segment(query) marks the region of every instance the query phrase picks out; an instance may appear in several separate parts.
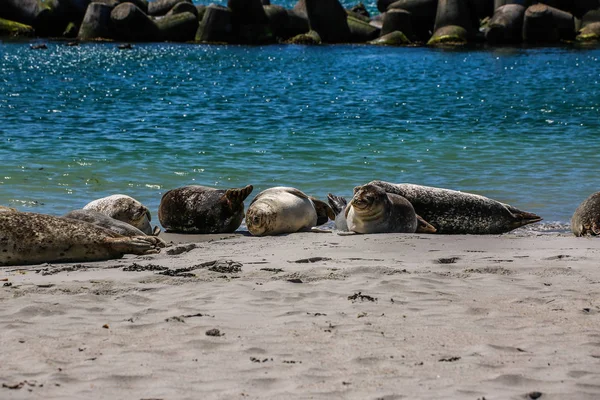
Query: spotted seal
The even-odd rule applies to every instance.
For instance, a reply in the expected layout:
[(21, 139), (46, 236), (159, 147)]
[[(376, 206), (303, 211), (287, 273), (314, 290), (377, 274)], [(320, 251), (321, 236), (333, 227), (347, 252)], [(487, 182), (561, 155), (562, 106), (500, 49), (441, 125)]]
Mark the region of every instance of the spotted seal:
[(66, 218), (85, 221), (104, 228), (108, 229), (121, 235), (130, 237), (137, 236), (144, 236), (145, 233), (133, 226), (127, 223), (110, 217), (97, 211), (81, 209), (79, 210), (74, 210), (62, 216), (62, 218)]
[(129, 196), (121, 194), (116, 194), (92, 201), (83, 207), (84, 210), (91, 210), (100, 212), (110, 217), (127, 223), (135, 227), (140, 230), (145, 234), (150, 235), (157, 235), (160, 230), (156, 228), (153, 230), (150, 224), (151, 216), (149, 209), (137, 200)]
[(571, 219), (571, 229), (575, 236), (580, 237), (580, 236), (593, 235), (593, 236), (600, 235), (600, 192), (595, 192), (587, 198), (578, 206)]
[(2, 212), (0, 218), (0, 265), (15, 265), (36, 264), (50, 262), (73, 262), (98, 261), (119, 258), (126, 254), (144, 255), (158, 253), (160, 247), (164, 247), (164, 242), (155, 236), (143, 236), (127, 237), (84, 221), (75, 220), (42, 214), (23, 212)]
[(246, 224), (250, 233), (255, 236), (268, 236), (309, 230), (314, 227), (325, 223), (331, 218), (335, 218), (329, 205), (319, 200), (308, 196), (300, 190), (290, 187), (273, 187), (260, 192), (253, 200), (249, 206), (246, 215)]
[[(334, 220), (335, 224), (335, 229), (342, 232), (346, 232), (349, 231), (346, 219), (346, 209), (348, 206), (347, 200), (343, 197), (334, 195), (330, 193), (328, 195), (328, 202), (335, 216)], [(419, 215), (417, 213), (417, 224), (416, 233), (435, 233), (436, 229)]]
[(242, 188), (218, 189), (197, 185), (190, 185), (170, 190), (163, 195), (158, 210), (158, 218), (163, 227), (169, 232), (202, 234), (217, 233), (230, 233), (236, 231), (242, 223), (244, 216), (244, 201), (253, 190), (253, 185), (248, 185)]
[(504, 203), (479, 195), (447, 189), (410, 184), (397, 184), (381, 181), (373, 181), (369, 183), (378, 186), (387, 192), (403, 196), (412, 204), (416, 212), (436, 228), (438, 233), (445, 234), (501, 234), (531, 223), (540, 222), (542, 218), (533, 213), (523, 211)]

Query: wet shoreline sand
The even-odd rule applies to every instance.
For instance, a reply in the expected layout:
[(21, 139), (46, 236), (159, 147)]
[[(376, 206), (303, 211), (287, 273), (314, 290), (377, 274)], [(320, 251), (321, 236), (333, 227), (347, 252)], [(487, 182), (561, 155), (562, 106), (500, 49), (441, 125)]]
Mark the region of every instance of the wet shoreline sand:
[(597, 263), (600, 241), (592, 238), (578, 238), (565, 234), (466, 236), (390, 234), (341, 236), (331, 233), (300, 233), (279, 237), (255, 238), (244, 234), (192, 236), (162, 234), (164, 239), (175, 243), (157, 255), (88, 263), (1, 268), (0, 315), (2, 358), (0, 365), (1, 399), (49, 398), (216, 399), (278, 399), (282, 398), (349, 399), (453, 398), (464, 399), (534, 398), (541, 392), (543, 399), (591, 399), (600, 397), (600, 270)]

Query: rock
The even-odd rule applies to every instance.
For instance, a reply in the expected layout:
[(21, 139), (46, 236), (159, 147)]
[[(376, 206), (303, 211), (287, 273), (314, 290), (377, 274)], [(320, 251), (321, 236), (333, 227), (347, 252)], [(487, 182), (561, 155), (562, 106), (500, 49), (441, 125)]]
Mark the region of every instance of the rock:
[(179, 3), (183, 2), (187, 2), (192, 4), (192, 0), (156, 0), (148, 3), (148, 7), (147, 14), (151, 16), (162, 16), (166, 15), (169, 11)]
[(436, 19), (438, 0), (397, 0), (389, 5), (388, 10), (399, 9), (410, 12), (413, 31), (419, 41), (427, 42), (434, 31), (434, 26)]
[(196, 36), (196, 41), (203, 42), (211, 42), (215, 43), (219, 42), (224, 43), (230, 43), (234, 37), (233, 34), (232, 17), (231, 12), (228, 8), (212, 4), (206, 8), (203, 18), (200, 23)]
[(398, 46), (411, 44), (410, 40), (406, 37), (404, 33), (399, 31), (394, 31), (381, 36), (378, 38), (370, 42), (370, 44), (377, 45)]
[(68, 23), (62, 35), (65, 38), (76, 38), (78, 34), (80, 28), (75, 22), (72, 22)]
[(309, 23), (308, 18), (305, 13), (299, 12), (295, 9), (287, 10), (289, 20), (289, 24), (288, 29), (291, 34), (290, 36), (295, 36), (301, 34), (310, 32), (310, 27)]
[(381, 31), (381, 36), (384, 36), (395, 31), (399, 31), (403, 33), (405, 37), (409, 40), (414, 40), (415, 36), (412, 28), (412, 24), (411, 13), (405, 10), (401, 9), (391, 9), (384, 13), (383, 24)]
[(156, 21), (156, 26), (158, 27), (160, 39), (164, 41), (180, 42), (193, 41), (199, 26), (197, 16), (191, 12), (181, 12), (183, 13), (168, 14), (162, 18)]
[[(434, 36), (442, 36), (437, 31), (448, 26), (457, 26), (461, 27), (466, 31), (468, 36), (472, 33), (473, 29), (471, 22), (470, 13), (467, 5), (466, 0), (439, 0), (434, 27)], [(444, 31), (449, 33), (449, 30)]]
[(441, 28), (437, 29), (435, 33), (432, 37), (427, 44), (428, 46), (447, 45), (463, 45), (467, 43), (468, 35), (467, 31), (463, 27), (455, 25), (448, 25)]
[(17, 22), (4, 19), (0, 17), (0, 37), (4, 36), (13, 37), (32, 37), (36, 34), (34, 28), (28, 25)]
[(269, 21), (262, 4), (261, 0), (228, 0), (228, 7), (231, 11), (233, 30), (238, 42), (242, 43), (257, 44), (272, 41), (273, 35), (270, 28)]
[(395, 0), (377, 0), (376, 5), (376, 6), (380, 13), (383, 13), (387, 11), (389, 7)]
[(101, 3), (93, 2), (88, 7), (82, 22), (77, 36), (79, 40), (110, 39), (113, 37), (112, 30), (113, 32), (112, 26), (111, 13), (115, 7)]
[(581, 21), (581, 26), (575, 39), (579, 42), (595, 42), (600, 41), (600, 9), (587, 12), (583, 17)]
[(495, 10), (502, 6), (510, 4), (517, 4), (522, 6), (526, 8), (530, 6), (535, 2), (538, 2), (535, 0), (494, 0), (494, 10)]
[(289, 19), (287, 11), (284, 7), (276, 5), (264, 5), (264, 11), (269, 23), (271, 30), (276, 37), (284, 40), (294, 35), (288, 35), (288, 31)]
[(305, 33), (309, 31), (308, 19), (301, 14), (277, 5), (268, 5), (264, 7), (265, 13), (269, 21), (269, 24), (271, 31), (275, 37), (282, 41), (286, 40), (297, 35)]
[(126, 41), (155, 41), (159, 39), (160, 33), (158, 28), (153, 20), (149, 17), (139, 8), (132, 3), (121, 3), (111, 11), (111, 19), (115, 29), (115, 38)]
[(308, 45), (317, 45), (322, 43), (321, 39), (319, 35), (316, 31), (311, 30), (308, 32), (303, 34), (297, 35), (290, 39), (285, 42), (289, 44)]
[(600, 9), (600, 1), (596, 0), (572, 0), (569, 2), (570, 7), (564, 10), (571, 12), (575, 17), (582, 19), (589, 11)]
[(318, 33), (323, 43), (345, 43), (351, 41), (351, 33), (347, 21), (347, 13), (338, 0), (299, 0), (294, 9), (305, 12), (308, 18), (310, 29)]
[(45, 1), (39, 0), (2, 0), (0, 11), (0, 18), (32, 26), (37, 36), (59, 36), (63, 31), (68, 22), (62, 16), (60, 12), (58, 0), (49, 0)]
[(350, 41), (356, 43), (365, 43), (372, 40), (376, 39), (380, 34), (380, 30), (370, 25), (369, 23), (351, 16), (347, 16), (347, 23), (351, 34)]
[(488, 24), (488, 29), (485, 34), (487, 42), (494, 44), (519, 43), (522, 42), (522, 36), (523, 22), (525, 11), (525, 7), (517, 4), (510, 4), (501, 6), (497, 9)]
[[(198, 7), (193, 4), (186, 2), (180, 2), (175, 5), (166, 15), (167, 16), (184, 13), (184, 12), (188, 12), (191, 13), (197, 17), (198, 17), (199, 12)], [(206, 7), (207, 6), (202, 6), (203, 8), (203, 13)]]
[(350, 8), (348, 11), (354, 14), (357, 14), (367, 18), (368, 20), (371, 17), (368, 11), (365, 6), (362, 2), (359, 2), (358, 4)]
[(574, 38), (575, 34), (575, 21), (573, 15), (555, 8), (542, 4), (536, 4), (527, 8), (525, 12), (523, 26), (523, 40), (529, 43), (555, 43), (561, 40), (570, 40)]

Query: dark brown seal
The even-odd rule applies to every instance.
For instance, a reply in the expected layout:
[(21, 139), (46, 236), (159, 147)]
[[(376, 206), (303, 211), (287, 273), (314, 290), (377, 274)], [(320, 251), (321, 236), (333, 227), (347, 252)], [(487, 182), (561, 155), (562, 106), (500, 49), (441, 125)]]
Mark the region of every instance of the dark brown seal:
[(202, 234), (217, 233), (230, 233), (239, 228), (244, 217), (244, 201), (253, 190), (253, 185), (248, 185), (243, 188), (218, 189), (197, 185), (190, 185), (170, 190), (164, 194), (159, 205), (158, 216), (160, 222), (167, 232)]

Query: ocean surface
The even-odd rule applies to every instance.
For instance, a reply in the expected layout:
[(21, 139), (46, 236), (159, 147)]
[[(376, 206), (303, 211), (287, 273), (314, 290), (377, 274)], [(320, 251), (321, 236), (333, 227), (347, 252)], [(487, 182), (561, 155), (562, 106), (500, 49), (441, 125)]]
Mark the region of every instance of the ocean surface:
[(329, 192), (350, 197), (353, 187), (374, 179), (422, 184), (478, 193), (541, 215), (548, 229), (564, 228), (578, 204), (600, 187), (600, 49), (549, 48), (445, 49), (377, 47), (360, 45), (310, 46), (275, 45), (258, 47), (184, 44), (136, 44), (132, 50), (119, 50), (114, 43), (83, 44), (72, 48), (61, 42), (49, 42), (47, 51), (31, 51), (28, 42), (0, 42), (0, 203), (22, 210), (60, 215), (100, 197), (122, 192), (138, 199), (150, 208), (156, 223), (160, 197), (169, 189), (193, 183), (221, 188), (255, 185), (248, 202), (261, 190), (274, 186), (293, 186), (322, 199)]

